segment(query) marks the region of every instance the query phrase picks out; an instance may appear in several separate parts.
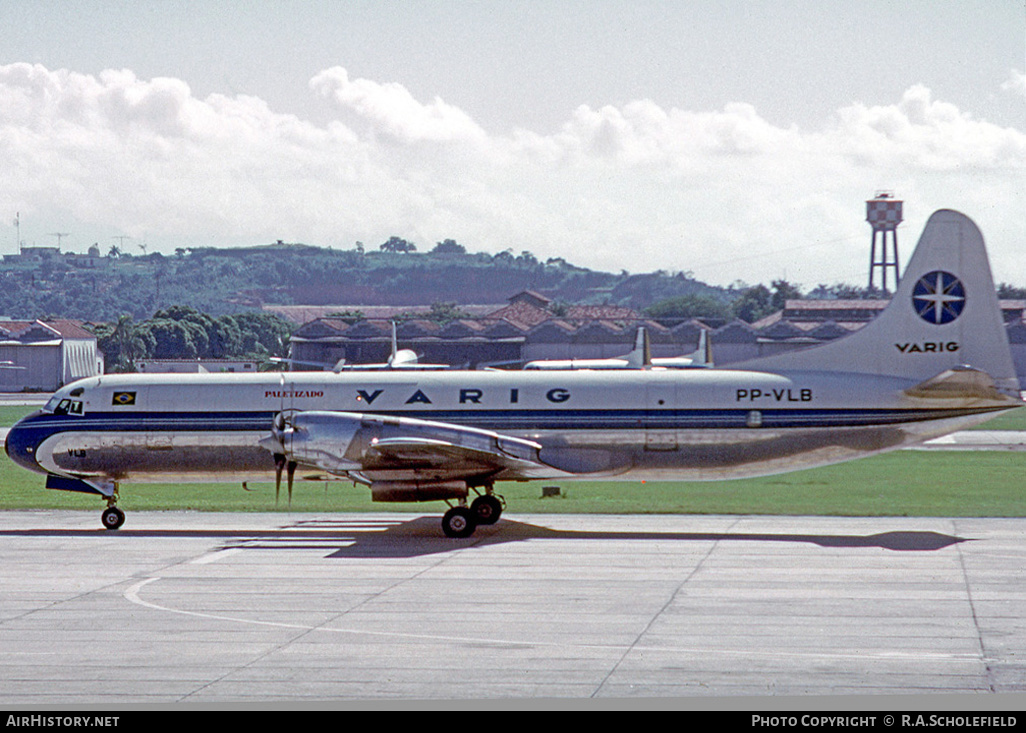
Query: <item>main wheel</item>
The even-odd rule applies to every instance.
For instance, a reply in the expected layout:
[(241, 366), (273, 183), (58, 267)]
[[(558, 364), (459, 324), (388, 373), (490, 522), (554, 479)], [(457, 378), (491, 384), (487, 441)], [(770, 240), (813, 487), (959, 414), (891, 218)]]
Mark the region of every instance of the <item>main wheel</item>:
[(470, 509), (478, 525), (490, 525), (497, 522), (503, 510), (502, 502), (495, 495), (481, 495), (472, 502)]
[(111, 530), (116, 530), (121, 527), (125, 520), (125, 516), (124, 512), (115, 506), (111, 506), (102, 512), (101, 519), (104, 528)]
[(448, 510), (443, 517), (442, 522), (443, 531), (446, 536), (454, 538), (463, 538), (468, 537), (474, 532), (476, 525), (472, 511), (466, 507), (458, 506)]

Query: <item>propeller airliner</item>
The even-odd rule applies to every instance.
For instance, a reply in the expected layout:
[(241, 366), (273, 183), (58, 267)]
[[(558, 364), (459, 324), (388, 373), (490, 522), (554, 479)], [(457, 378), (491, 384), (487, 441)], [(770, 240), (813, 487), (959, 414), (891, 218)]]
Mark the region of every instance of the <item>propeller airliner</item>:
[[(115, 530), (125, 519), (116, 502), (123, 484), (173, 479), (250, 481), (286, 478), (290, 493), (297, 468), (365, 484), (376, 501), (447, 501), (442, 530), (451, 537), (468, 537), (478, 526), (497, 522), (505, 504), (493, 487), (500, 481), (595, 479), (651, 480), (710, 480), (771, 474), (854, 459), (915, 444), (979, 423), (1023, 404), (980, 230), (966, 215), (943, 209), (931, 215), (893, 299), (881, 315), (858, 331), (824, 345), (720, 368), (660, 369), (644, 362), (636, 368), (540, 370), (427, 371), (411, 370), (175, 375), (106, 375), (79, 380), (60, 389), (42, 410), (22, 419), (10, 430), (4, 447), (13, 462), (46, 476), (47, 488), (94, 493), (107, 502), (102, 525)], [(630, 487), (642, 505), (645, 489)]]

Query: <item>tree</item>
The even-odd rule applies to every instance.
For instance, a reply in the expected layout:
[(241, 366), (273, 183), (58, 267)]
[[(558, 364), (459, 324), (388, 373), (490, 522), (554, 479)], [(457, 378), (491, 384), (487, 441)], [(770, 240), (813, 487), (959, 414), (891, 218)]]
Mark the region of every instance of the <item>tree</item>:
[(888, 296), (878, 288), (874, 287), (871, 289), (864, 286), (857, 286), (849, 284), (840, 283), (832, 285), (821, 284), (808, 293), (808, 297), (812, 299), (827, 300), (873, 300), (882, 299)]
[(333, 311), (326, 314), (327, 318), (339, 319), (351, 325), (366, 318), (365, 314), (362, 310), (356, 309), (350, 309), (342, 311)]
[(416, 251), (416, 246), (412, 243), (406, 240), (396, 236), (392, 236), (388, 241), (380, 245), (380, 250), (384, 252), (401, 253), (412, 252)]
[(534, 254), (524, 249), (519, 256), (515, 258), (515, 261), (522, 266), (531, 267), (536, 267), (539, 263)]
[(792, 284), (785, 280), (776, 280), (771, 283), (773, 291), (771, 299), (771, 303), (773, 310), (782, 310), (786, 305), (786, 300), (801, 299), (802, 295), (798, 286)]
[(750, 323), (754, 322), (774, 311), (771, 302), (772, 295), (767, 287), (761, 284), (744, 290), (732, 305), (731, 309), (735, 317)]
[(143, 323), (140, 327), (152, 338), (153, 346), (150, 357), (160, 359), (199, 359), (207, 349), (208, 343), (204, 329), (197, 324), (184, 320), (177, 320), (165, 318), (156, 318)]
[(135, 325), (130, 315), (121, 315), (116, 323), (98, 324), (92, 329), (97, 338), (97, 347), (105, 356), (105, 367), (107, 372), (122, 373), (136, 371), (135, 360), (147, 354), (147, 345), (146, 341)]
[(446, 239), (440, 242), (437, 242), (435, 247), (431, 251), (431, 253), (444, 254), (466, 254), (466, 248), (459, 244), (454, 240), (450, 239)]
[(1008, 283), (1002, 283), (998, 285), (997, 294), (1000, 299), (1019, 300), (1026, 300), (1026, 288), (1014, 286)]
[(293, 326), (284, 319), (274, 314), (259, 312), (247, 312), (233, 315), (242, 332), (242, 355), (255, 356), (271, 356), (284, 357), (288, 356), (289, 342)]
[(430, 320), (437, 322), (443, 325), (452, 321), (468, 317), (469, 315), (454, 302), (436, 302), (431, 304), (430, 310), (426, 317)]
[(705, 317), (721, 319), (729, 318), (731, 314), (730, 307), (717, 299), (705, 296), (693, 294), (664, 299), (643, 310), (645, 315), (655, 318), (698, 318)]
[(772, 290), (761, 284), (744, 290), (731, 307), (734, 316), (750, 323), (765, 317), (784, 308), (787, 300), (803, 298), (799, 287), (785, 280), (776, 280), (771, 283)]

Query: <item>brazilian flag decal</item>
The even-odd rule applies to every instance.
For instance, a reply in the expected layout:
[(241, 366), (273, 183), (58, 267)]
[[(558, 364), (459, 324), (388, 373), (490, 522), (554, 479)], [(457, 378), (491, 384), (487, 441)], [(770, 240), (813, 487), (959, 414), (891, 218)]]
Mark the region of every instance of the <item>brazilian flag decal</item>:
[(136, 400), (136, 392), (114, 392), (112, 400), (112, 405), (119, 406), (134, 405)]

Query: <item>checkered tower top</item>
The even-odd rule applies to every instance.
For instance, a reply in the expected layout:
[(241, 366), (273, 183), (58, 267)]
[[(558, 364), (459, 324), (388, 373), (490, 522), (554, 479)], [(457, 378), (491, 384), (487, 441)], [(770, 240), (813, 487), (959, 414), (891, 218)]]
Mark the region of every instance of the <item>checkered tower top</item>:
[(875, 230), (894, 231), (902, 221), (902, 201), (893, 198), (893, 194), (886, 192), (879, 192), (874, 199), (867, 201), (867, 214), (866, 219)]

